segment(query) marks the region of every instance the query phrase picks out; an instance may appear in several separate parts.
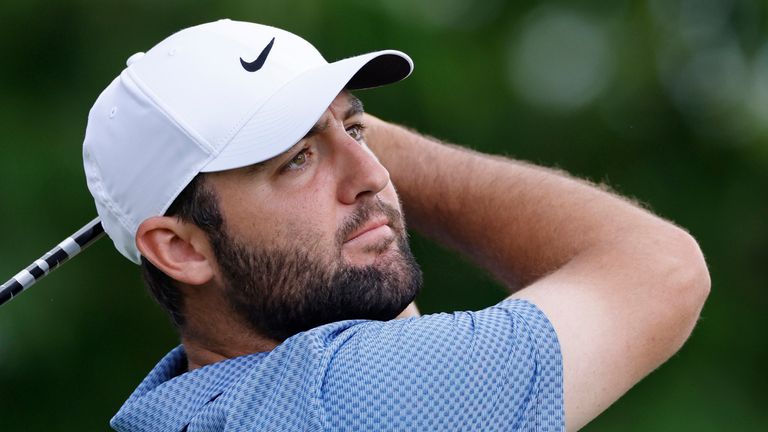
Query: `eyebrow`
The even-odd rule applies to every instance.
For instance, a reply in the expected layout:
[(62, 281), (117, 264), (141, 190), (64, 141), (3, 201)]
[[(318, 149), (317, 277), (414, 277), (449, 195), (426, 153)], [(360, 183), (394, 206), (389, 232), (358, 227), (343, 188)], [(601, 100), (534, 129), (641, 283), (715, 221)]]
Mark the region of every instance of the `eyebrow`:
[(309, 138), (317, 134), (322, 132), (328, 128), (329, 124), (327, 117), (322, 123), (317, 123), (310, 128), (310, 129), (299, 142), (300, 142)]
[(350, 93), (348, 93), (348, 102), (350, 106), (345, 115), (344, 119), (346, 120), (355, 115), (364, 114), (364, 109), (363, 104), (361, 100)]
[[(363, 114), (364, 110), (363, 104), (361, 100), (350, 93), (348, 93), (347, 100), (349, 104), (349, 107), (345, 113), (343, 120), (346, 120), (356, 115)], [(327, 118), (324, 122), (313, 125), (301, 140), (307, 139), (315, 135), (324, 131), (328, 126), (328, 121)]]
[(256, 163), (248, 166), (248, 171), (251, 175), (256, 174), (263, 170), (268, 166), (275, 163), (280, 160), (288, 154), (294, 152), (296, 148), (300, 146), (303, 143), (300, 141), (295, 144), (286, 150), (277, 155), (270, 158), (261, 162)]

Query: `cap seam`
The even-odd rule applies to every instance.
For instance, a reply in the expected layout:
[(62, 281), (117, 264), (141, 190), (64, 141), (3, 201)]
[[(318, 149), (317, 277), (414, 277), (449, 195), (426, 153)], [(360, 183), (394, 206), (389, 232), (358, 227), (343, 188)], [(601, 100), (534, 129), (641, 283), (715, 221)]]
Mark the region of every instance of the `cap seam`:
[(149, 86), (144, 83), (135, 71), (133, 67), (128, 67), (126, 70), (127, 74), (137, 87), (147, 98), (151, 102), (155, 105), (159, 112), (179, 129), (193, 142), (202, 150), (210, 156), (216, 154), (215, 148), (208, 143), (194, 128), (189, 127), (185, 122), (178, 118), (178, 115), (166, 105), (162, 101), (151, 89)]
[(178, 187), (174, 189), (173, 193), (164, 201), (161, 207), (158, 211), (159, 215), (164, 215), (167, 210), (173, 202), (179, 195), (183, 189), (187, 187), (194, 177), (201, 173), (202, 168), (206, 166), (210, 162), (211, 158), (204, 161), (196, 167), (192, 175), (187, 175), (183, 182), (180, 182)]
[(106, 190), (103, 186), (103, 184), (100, 180), (103, 175), (103, 169), (98, 160), (90, 155), (88, 151), (90, 161), (96, 168), (99, 174), (97, 177), (99, 179), (91, 185), (97, 190), (98, 194), (102, 199), (103, 203), (107, 209), (115, 215), (117, 220), (128, 233), (132, 233), (133, 229), (132, 230), (133, 223), (132, 218), (128, 217), (111, 198), (110, 194)]

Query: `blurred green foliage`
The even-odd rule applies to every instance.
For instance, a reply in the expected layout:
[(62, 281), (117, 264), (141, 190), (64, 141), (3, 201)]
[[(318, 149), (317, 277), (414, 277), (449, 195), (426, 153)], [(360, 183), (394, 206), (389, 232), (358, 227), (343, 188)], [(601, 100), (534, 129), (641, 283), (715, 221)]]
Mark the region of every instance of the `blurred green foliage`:
[[(181, 28), (224, 17), (260, 22), (285, 28), (308, 38), (331, 60), (378, 48), (400, 48), (415, 58), (414, 76), (395, 86), (359, 93), (369, 111), (449, 141), (568, 170), (576, 175), (607, 184), (690, 230), (701, 244), (710, 265), (714, 288), (692, 339), (670, 360), (585, 429), (591, 431), (768, 430), (768, 372), (768, 313), (768, 222), (768, 5), (758, 0), (539, 1), (467, 0), (273, 1), (170, 1), (9, 0), (0, 11), (0, 126), (0, 224), (5, 230), (0, 251), (0, 276), (5, 280), (96, 215), (81, 171), (81, 146), (87, 113), (98, 93), (122, 70), (126, 58)], [(178, 342), (167, 320), (142, 287), (137, 270), (104, 240), (0, 311), (0, 431), (104, 430), (111, 416), (157, 360)], [(414, 248), (425, 272), (426, 286), (419, 303), (423, 312), (482, 308), (504, 297), (504, 291), (489, 278), (454, 255), (414, 235)]]

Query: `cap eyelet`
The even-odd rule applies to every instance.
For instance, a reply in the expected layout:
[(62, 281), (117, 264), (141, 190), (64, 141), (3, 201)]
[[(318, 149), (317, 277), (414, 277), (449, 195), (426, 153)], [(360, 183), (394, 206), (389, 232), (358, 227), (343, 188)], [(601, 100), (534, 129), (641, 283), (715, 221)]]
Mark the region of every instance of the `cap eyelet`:
[(117, 112), (117, 107), (113, 107), (110, 111), (109, 116), (110, 119), (115, 117), (115, 116)]

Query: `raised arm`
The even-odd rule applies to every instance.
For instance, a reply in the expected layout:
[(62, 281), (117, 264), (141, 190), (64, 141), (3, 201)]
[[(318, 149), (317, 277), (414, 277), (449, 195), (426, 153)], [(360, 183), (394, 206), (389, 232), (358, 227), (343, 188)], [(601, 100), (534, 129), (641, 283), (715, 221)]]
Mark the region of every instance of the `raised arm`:
[(410, 226), (441, 243), (460, 252), (494, 274), (510, 289), (513, 297), (527, 299), (544, 311), (558, 333), (563, 359), (564, 400), (567, 430), (578, 430), (679, 349), (692, 330), (709, 291), (710, 282), (706, 265), (696, 241), (685, 231), (614, 194), (560, 172), (444, 144), (371, 116), (367, 117), (369, 145), (388, 170), (402, 200)]

